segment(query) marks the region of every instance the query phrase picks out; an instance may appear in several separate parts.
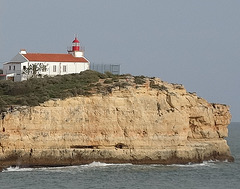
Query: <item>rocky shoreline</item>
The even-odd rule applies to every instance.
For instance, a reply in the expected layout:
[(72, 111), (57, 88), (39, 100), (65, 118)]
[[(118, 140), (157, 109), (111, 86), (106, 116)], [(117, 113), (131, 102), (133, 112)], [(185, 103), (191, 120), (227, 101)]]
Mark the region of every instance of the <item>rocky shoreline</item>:
[(109, 85), (106, 94), (93, 94), (89, 96), (83, 96), (68, 98), (64, 100), (53, 99), (34, 107), (24, 107), (16, 108), (4, 114), (0, 122), (0, 167), (5, 168), (11, 166), (61, 166), (86, 164), (95, 161), (110, 163), (154, 164), (197, 163), (207, 160), (224, 160), (233, 161), (229, 147), (225, 139), (228, 135), (227, 127), (230, 123), (231, 117), (228, 105), (212, 104), (192, 93), (187, 92), (183, 86), (164, 82), (157, 78), (145, 78), (143, 84), (135, 84), (134, 78), (130, 77), (124, 80), (125, 85), (113, 86)]
[[(102, 154), (107, 150), (97, 150), (94, 155), (88, 155), (94, 153), (91, 149), (87, 154), (86, 158), (81, 155), (87, 152), (80, 151), (76, 152), (74, 149), (75, 157), (67, 157), (63, 156), (61, 157), (53, 156), (49, 156), (44, 158), (34, 157), (28, 158), (30, 157), (24, 157), (16, 155), (15, 156), (11, 156), (7, 158), (1, 162), (0, 171), (1, 171), (11, 166), (16, 166), (24, 168), (31, 167), (35, 168), (36, 167), (49, 167), (68, 166), (81, 165), (85, 164), (89, 164), (95, 161), (96, 162), (113, 163), (117, 164), (121, 163), (142, 164), (160, 164), (164, 165), (173, 164), (180, 164), (197, 163), (201, 163), (204, 161), (226, 161), (230, 162), (234, 161), (233, 157), (228, 155), (221, 155), (217, 152), (214, 152), (208, 156), (204, 156), (203, 158), (194, 157), (196, 158), (190, 158), (178, 157), (177, 155), (173, 155), (166, 159), (152, 159), (148, 157), (144, 157), (143, 159), (129, 157), (129, 159), (122, 159), (115, 157), (116, 158), (104, 157)], [(61, 151), (65, 151), (68, 153), (73, 153), (73, 151), (67, 151), (64, 149)]]

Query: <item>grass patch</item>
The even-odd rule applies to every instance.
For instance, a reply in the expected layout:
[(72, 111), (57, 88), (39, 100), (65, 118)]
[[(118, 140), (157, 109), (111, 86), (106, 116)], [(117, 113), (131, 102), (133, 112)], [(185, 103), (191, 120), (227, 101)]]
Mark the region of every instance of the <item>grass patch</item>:
[[(103, 74), (92, 70), (88, 70), (77, 74), (59, 75), (54, 77), (32, 78), (26, 81), (19, 82), (5, 81), (6, 80), (0, 81), (0, 112), (5, 111), (9, 106), (14, 105), (36, 106), (37, 105), (53, 98), (65, 99), (66, 98), (76, 96), (83, 95), (87, 96), (91, 94), (90, 92), (96, 85), (100, 79), (106, 79), (110, 74)], [(111, 79), (107, 79), (105, 83), (112, 82), (112, 78), (116, 79), (117, 75), (111, 76)]]

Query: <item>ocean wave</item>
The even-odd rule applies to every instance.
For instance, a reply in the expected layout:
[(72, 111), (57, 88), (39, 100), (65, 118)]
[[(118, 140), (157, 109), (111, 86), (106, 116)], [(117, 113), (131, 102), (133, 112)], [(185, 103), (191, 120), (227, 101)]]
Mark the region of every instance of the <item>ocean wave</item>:
[(106, 167), (113, 166), (128, 166), (133, 164), (114, 164), (109, 163), (95, 162), (91, 162), (93, 163), (83, 165), (75, 166), (69, 166), (51, 167), (47, 167), (29, 168), (24, 168), (17, 166), (12, 166), (3, 170), (2, 172), (22, 172), (39, 171), (45, 171), (62, 172), (71, 172), (73, 170), (78, 170), (78, 171), (83, 169), (90, 168)]
[[(154, 167), (183, 167), (187, 168), (202, 167), (215, 167), (218, 162), (219, 164), (219, 161), (208, 160), (210, 161), (205, 161), (201, 163), (193, 163), (189, 162), (188, 164), (176, 164), (166, 165), (158, 164), (154, 164), (146, 165), (148, 164), (142, 165), (136, 165), (129, 163), (121, 164), (107, 163), (99, 162), (95, 162), (95, 161), (89, 164), (73, 166), (68, 166), (52, 167), (48, 167), (28, 168), (22, 168), (18, 166), (10, 167), (6, 169), (3, 170), (3, 172), (21, 172), (40, 171), (44, 171), (63, 172), (82, 171), (86, 170), (87, 169), (99, 168), (116, 167), (131, 167), (129, 166), (136, 167), (143, 167), (147, 168)], [(221, 162), (223, 163), (228, 163), (227, 159), (226, 161)]]
[(28, 171), (32, 171), (35, 169), (33, 168), (21, 168), (18, 166), (13, 166), (15, 167), (10, 166), (10, 167), (3, 170), (2, 172), (15, 172)]
[(167, 166), (182, 167), (206, 167), (215, 166), (218, 161), (208, 160), (210, 161), (204, 161), (201, 163), (193, 163), (189, 162), (188, 164), (175, 164), (167, 165)]

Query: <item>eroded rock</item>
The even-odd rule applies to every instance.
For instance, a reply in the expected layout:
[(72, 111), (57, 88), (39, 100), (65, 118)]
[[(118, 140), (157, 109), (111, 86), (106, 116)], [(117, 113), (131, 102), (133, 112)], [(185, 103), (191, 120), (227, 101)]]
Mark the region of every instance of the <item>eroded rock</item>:
[(227, 127), (230, 122), (231, 117), (228, 105), (212, 104), (194, 94), (188, 93), (182, 85), (170, 84), (155, 78), (153, 83), (147, 78), (146, 83), (140, 86), (130, 85), (124, 88), (112, 88), (108, 95), (96, 94), (88, 97), (84, 96), (75, 97), (64, 100), (51, 100), (44, 103), (39, 106), (19, 108), (11, 112), (6, 113), (0, 121), (0, 162), (2, 167), (13, 165), (22, 165), (26, 166), (41, 165), (70, 165), (88, 163), (95, 161), (99, 161), (117, 163), (161, 163), (165, 164), (174, 163), (200, 162), (206, 160), (213, 159), (226, 160), (224, 159), (233, 160), (229, 148), (225, 139), (228, 135), (228, 131)]

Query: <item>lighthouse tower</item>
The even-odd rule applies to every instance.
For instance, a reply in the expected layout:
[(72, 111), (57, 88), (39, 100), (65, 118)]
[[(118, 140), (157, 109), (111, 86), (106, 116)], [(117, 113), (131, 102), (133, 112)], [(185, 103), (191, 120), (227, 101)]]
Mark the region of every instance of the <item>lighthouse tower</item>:
[(69, 51), (68, 49), (68, 53), (73, 55), (75, 57), (83, 57), (84, 55), (84, 51), (81, 49), (79, 40), (78, 40), (76, 36), (74, 40), (72, 43), (72, 47)]

